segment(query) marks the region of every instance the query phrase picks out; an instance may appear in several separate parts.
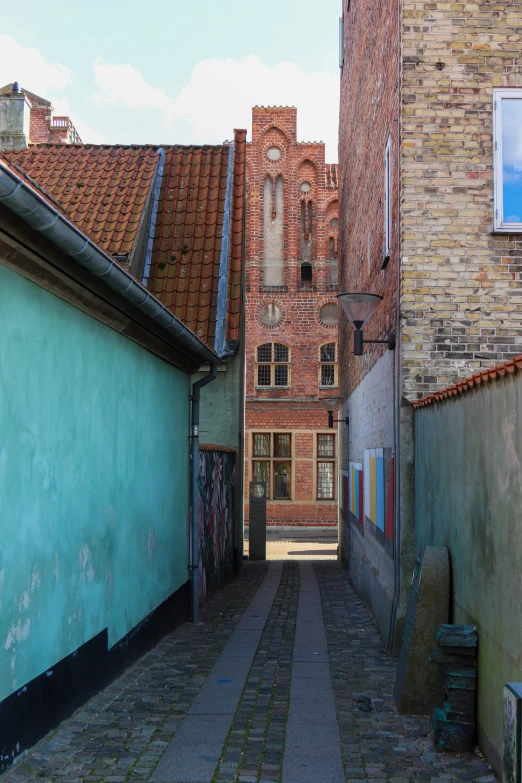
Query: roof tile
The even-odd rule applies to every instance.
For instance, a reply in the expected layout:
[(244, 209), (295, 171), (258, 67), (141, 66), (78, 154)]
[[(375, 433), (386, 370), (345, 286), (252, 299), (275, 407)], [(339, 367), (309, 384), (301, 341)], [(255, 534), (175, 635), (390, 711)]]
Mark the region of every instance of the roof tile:
[(6, 159), (18, 166), (30, 177), (37, 181), (40, 188), (58, 202), (71, 220), (97, 244), (109, 254), (119, 256), (126, 255), (132, 250), (153, 180), (158, 160), (158, 151), (156, 147), (38, 144), (18, 152), (4, 152)]

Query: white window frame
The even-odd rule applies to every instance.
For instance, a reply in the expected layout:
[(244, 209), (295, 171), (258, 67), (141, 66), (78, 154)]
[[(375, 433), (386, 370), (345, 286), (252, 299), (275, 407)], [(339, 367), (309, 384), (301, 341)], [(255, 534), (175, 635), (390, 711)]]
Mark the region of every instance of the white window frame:
[(391, 223), (391, 137), (389, 136), (386, 144), (384, 158), (384, 245), (384, 257), (390, 256), (392, 224)]
[(518, 88), (498, 88), (493, 90), (493, 130), (494, 174), (494, 230), (498, 232), (509, 233), (517, 233), (522, 234), (522, 223), (507, 223), (503, 222), (503, 177), (502, 154), (502, 100), (506, 98), (522, 100), (522, 89)]

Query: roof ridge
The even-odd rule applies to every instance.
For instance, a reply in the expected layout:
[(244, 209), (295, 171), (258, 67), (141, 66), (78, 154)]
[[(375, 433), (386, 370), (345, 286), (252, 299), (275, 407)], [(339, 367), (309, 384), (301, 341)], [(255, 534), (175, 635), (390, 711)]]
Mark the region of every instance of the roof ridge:
[(491, 368), (486, 368), (462, 380), (443, 388), (441, 391), (433, 393), (412, 403), (414, 408), (426, 407), (455, 397), (481, 385), (492, 381), (496, 381), (509, 375), (513, 375), (522, 370), (522, 355), (517, 355), (512, 359), (501, 363)]

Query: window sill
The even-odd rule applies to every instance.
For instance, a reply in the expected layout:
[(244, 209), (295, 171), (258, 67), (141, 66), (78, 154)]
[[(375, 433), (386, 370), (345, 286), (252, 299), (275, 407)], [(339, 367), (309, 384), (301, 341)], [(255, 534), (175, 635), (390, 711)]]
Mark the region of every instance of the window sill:
[[(289, 386), (256, 386), (254, 387), (256, 391), (261, 391), (265, 390), (269, 391), (278, 390), (289, 390), (292, 388)], [(333, 387), (328, 387), (331, 388)]]
[(322, 390), (336, 390), (339, 388), (338, 385), (319, 385), (319, 389)]

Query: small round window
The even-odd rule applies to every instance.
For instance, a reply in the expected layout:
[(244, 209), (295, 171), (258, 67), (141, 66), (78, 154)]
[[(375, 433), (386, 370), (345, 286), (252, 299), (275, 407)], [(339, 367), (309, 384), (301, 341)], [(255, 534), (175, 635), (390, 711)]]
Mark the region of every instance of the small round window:
[(338, 218), (334, 218), (330, 220), (330, 224), (329, 224), (332, 229), (337, 229), (338, 227)]
[(273, 303), (269, 303), (264, 305), (260, 310), (259, 317), (262, 323), (266, 326), (277, 326), (281, 319), (281, 310), (277, 305)]
[(320, 312), (320, 320), (323, 324), (328, 325), (337, 325), (338, 321), (338, 308), (336, 303), (327, 303), (321, 307)]
[(310, 182), (306, 181), (304, 182), (302, 182), (301, 187), (300, 186), (301, 191), (305, 193), (310, 191), (311, 187), (311, 186)]
[(272, 161), (276, 161), (280, 159), (281, 155), (281, 151), (278, 147), (274, 146), (273, 146), (268, 149), (267, 154), (268, 159)]

